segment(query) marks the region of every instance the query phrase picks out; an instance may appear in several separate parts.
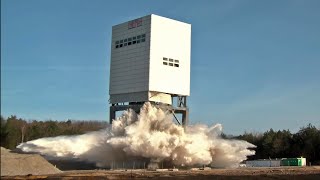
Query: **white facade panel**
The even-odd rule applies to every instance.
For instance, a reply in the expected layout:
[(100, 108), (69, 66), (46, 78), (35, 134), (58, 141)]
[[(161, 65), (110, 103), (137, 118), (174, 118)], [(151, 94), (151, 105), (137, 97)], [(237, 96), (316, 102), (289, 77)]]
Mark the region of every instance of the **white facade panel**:
[[(110, 78), (109, 91), (111, 103), (139, 101), (157, 101), (171, 104), (171, 95), (180, 95), (189, 96), (190, 92), (190, 60), (191, 38), (191, 25), (181, 22), (155, 15), (150, 15), (135, 20), (116, 25), (112, 27), (112, 38), (110, 72)], [(133, 38), (139, 39), (143, 35), (144, 42), (132, 44), (131, 45), (125, 44), (130, 39), (133, 43)], [(167, 58), (167, 62), (164, 61), (163, 58)]]
[[(188, 96), (190, 95), (190, 61), (191, 39), (191, 25), (186, 23), (181, 22), (170, 19), (155, 15), (151, 15), (151, 38), (150, 43), (151, 47), (150, 52), (150, 72), (149, 87), (151, 91), (155, 91)], [(173, 59), (173, 61), (177, 60), (179, 67), (169, 66), (171, 62), (167, 61), (168, 65), (163, 65), (163, 58)]]
[(302, 164), (302, 166), (306, 166), (306, 158), (301, 158)]

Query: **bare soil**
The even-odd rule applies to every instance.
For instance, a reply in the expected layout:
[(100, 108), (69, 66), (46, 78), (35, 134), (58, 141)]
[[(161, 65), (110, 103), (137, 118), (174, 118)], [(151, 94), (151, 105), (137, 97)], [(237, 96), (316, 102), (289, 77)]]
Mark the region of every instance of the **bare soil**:
[(47, 161), (39, 155), (33, 154), (21, 154), (13, 153), (6, 149), (1, 148), (1, 179), (78, 179), (156, 179), (154, 180), (163, 179), (188, 179), (192, 180), (203, 179), (217, 179), (221, 180), (226, 179), (282, 179), (286, 180), (304, 179), (311, 180), (315, 179), (320, 180), (320, 166), (302, 167), (284, 167), (262, 168), (247, 168), (225, 169), (209, 169), (201, 170), (197, 169), (173, 171), (163, 169), (159, 171), (151, 171), (142, 169), (114, 170), (67, 170), (71, 165), (74, 169), (75, 164), (78, 169), (84, 169), (88, 167), (92, 167), (87, 164), (83, 164), (75, 162), (69, 164), (63, 161), (51, 162), (62, 167), (63, 164), (66, 164), (64, 170), (66, 171), (61, 171)]
[(226, 179), (286, 179), (290, 180), (299, 179), (309, 179), (311, 180), (316, 179), (320, 179), (320, 166), (314, 166), (310, 167), (288, 167), (266, 168), (248, 168), (226, 169), (193, 170), (167, 171), (159, 171), (137, 170), (85, 170), (65, 171), (62, 173), (50, 175), (45, 175), (13, 176), (9, 177), (7, 176), (2, 176), (1, 179), (158, 179), (188, 179), (192, 180), (203, 179), (217, 179), (221, 180)]
[(50, 174), (60, 173), (61, 171), (55, 167), (46, 160), (41, 156), (37, 154), (20, 154), (14, 153), (9, 150), (2, 147), (1, 148), (1, 176), (9, 176), (26, 175), (31, 174), (35, 175)]

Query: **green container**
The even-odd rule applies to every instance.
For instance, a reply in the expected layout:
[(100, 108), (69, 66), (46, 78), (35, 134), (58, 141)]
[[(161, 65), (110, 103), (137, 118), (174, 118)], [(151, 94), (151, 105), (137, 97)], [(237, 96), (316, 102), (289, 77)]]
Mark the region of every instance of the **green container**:
[(302, 159), (300, 158), (288, 158), (286, 159), (282, 159), (281, 162), (281, 166), (302, 166)]

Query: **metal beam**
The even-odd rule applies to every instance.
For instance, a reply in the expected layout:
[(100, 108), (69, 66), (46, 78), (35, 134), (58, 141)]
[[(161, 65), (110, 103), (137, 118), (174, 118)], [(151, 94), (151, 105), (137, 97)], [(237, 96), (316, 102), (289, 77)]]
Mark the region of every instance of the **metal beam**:
[[(187, 97), (185, 96), (176, 96), (177, 98), (177, 107), (175, 107), (171, 105), (159, 103), (151, 102), (154, 105), (159, 108), (165, 109), (171, 111), (175, 119), (178, 123), (178, 124), (184, 126), (185, 128), (188, 124), (189, 120), (189, 110), (187, 106)], [(129, 102), (128, 106), (123, 103), (122, 104), (116, 103), (118, 104), (112, 104), (110, 107), (110, 112), (109, 121), (111, 125), (112, 123), (112, 122), (116, 117), (116, 112), (119, 111), (124, 111), (130, 109), (134, 110), (137, 114), (139, 114), (141, 108), (145, 102)], [(182, 114), (182, 119), (180, 122), (176, 115), (177, 114)]]

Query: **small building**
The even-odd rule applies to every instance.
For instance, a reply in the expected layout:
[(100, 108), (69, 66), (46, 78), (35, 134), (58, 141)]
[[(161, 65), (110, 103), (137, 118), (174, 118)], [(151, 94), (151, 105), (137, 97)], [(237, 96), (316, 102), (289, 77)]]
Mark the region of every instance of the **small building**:
[(300, 157), (302, 158), (285, 158), (281, 159), (281, 166), (306, 166), (306, 158)]
[(281, 162), (281, 160), (279, 159), (260, 159), (256, 160), (247, 160), (246, 163), (246, 167), (279, 167)]

